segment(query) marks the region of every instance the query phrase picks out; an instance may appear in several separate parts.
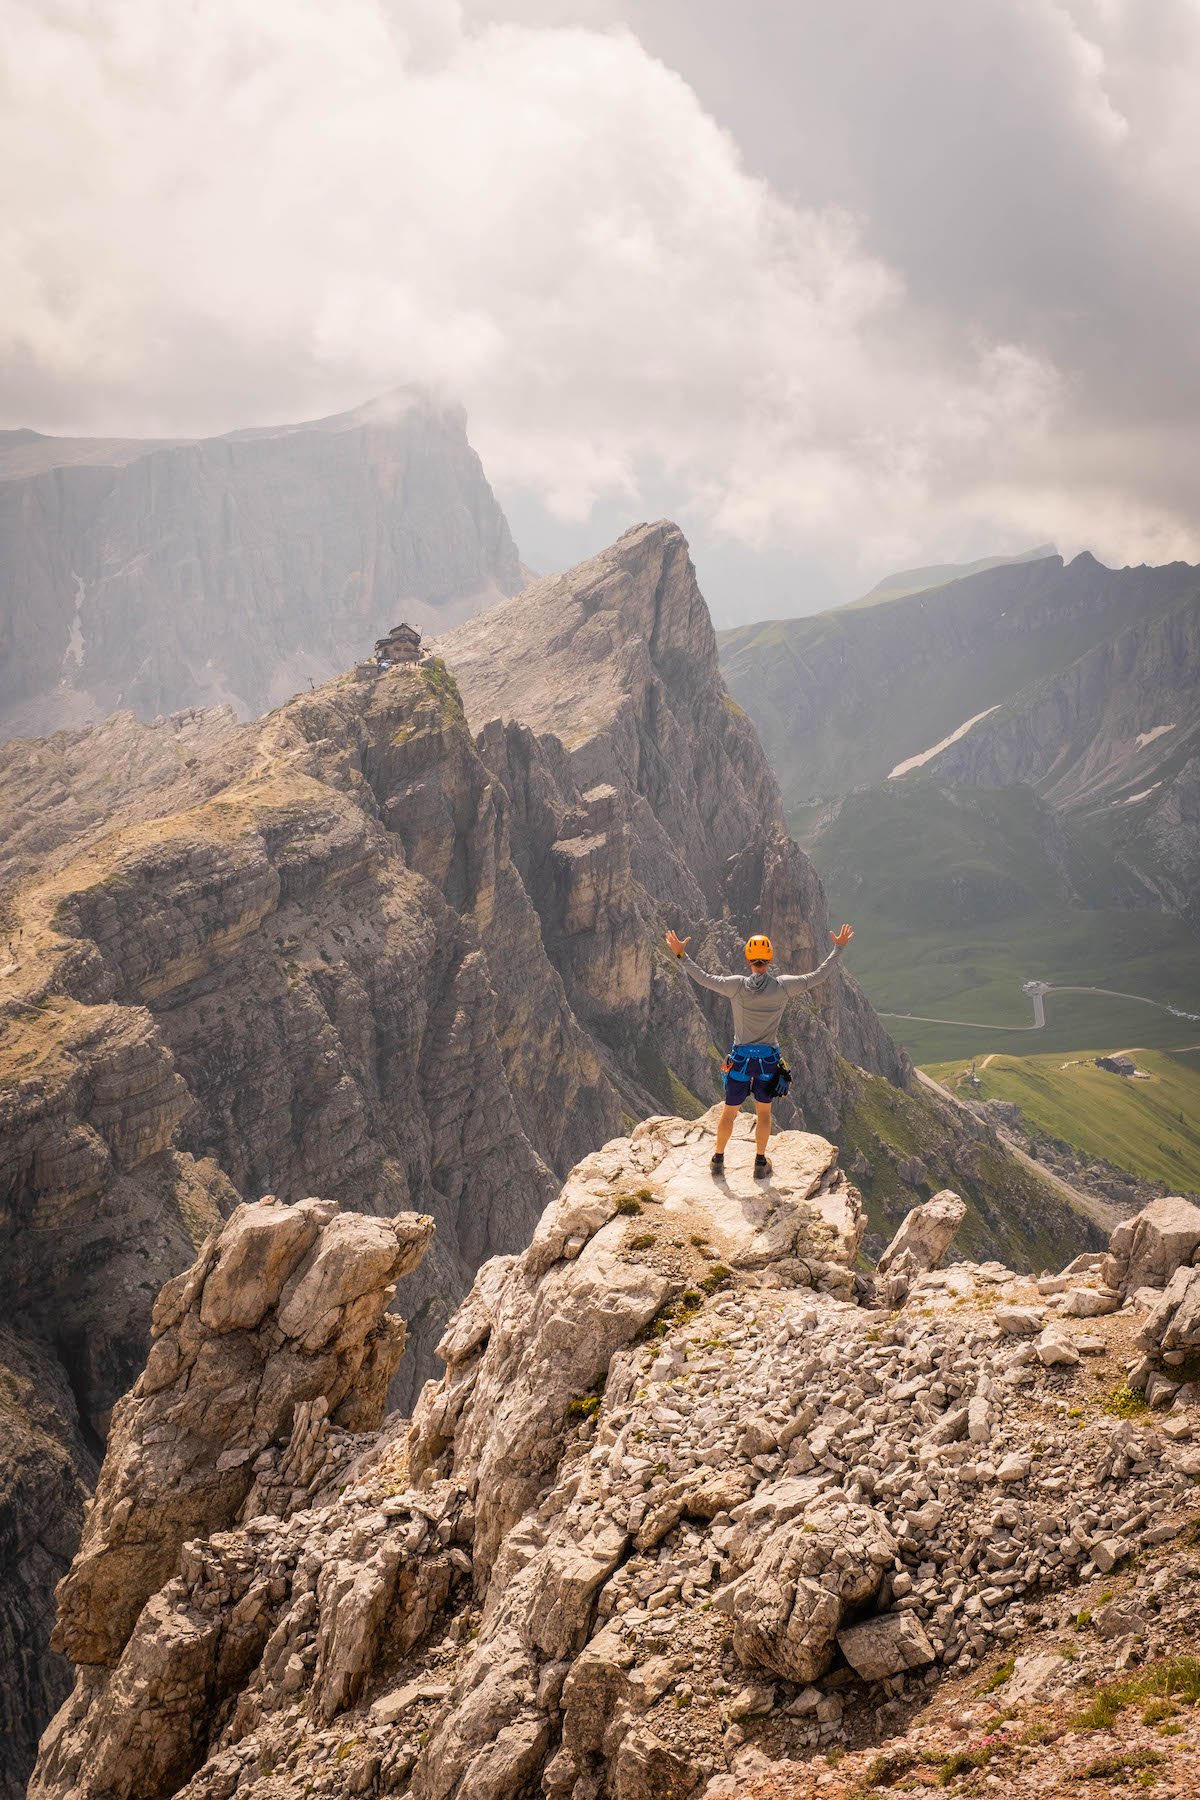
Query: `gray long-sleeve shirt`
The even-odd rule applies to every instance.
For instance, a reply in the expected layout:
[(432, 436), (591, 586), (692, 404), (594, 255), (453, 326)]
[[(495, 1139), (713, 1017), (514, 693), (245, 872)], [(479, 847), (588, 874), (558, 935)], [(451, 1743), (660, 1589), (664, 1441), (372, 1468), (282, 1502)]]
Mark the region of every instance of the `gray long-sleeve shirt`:
[(688, 976), (700, 986), (729, 998), (733, 1011), (733, 1044), (775, 1044), (785, 1009), (792, 994), (812, 986), (824, 979), (839, 956), (841, 947), (837, 945), (816, 969), (808, 973), (776, 975), (768, 971), (749, 975), (713, 975), (703, 970), (687, 954), (681, 959)]

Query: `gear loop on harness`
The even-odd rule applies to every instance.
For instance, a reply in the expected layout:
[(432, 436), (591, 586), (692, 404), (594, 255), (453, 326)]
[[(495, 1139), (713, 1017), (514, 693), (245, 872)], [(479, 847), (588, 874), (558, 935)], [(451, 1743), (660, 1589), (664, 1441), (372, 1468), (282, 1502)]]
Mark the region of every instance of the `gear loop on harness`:
[(735, 1044), (722, 1065), (723, 1073), (739, 1082), (752, 1082), (758, 1078), (770, 1084), (771, 1098), (778, 1098), (790, 1091), (791, 1071), (783, 1061), (779, 1047), (773, 1044)]

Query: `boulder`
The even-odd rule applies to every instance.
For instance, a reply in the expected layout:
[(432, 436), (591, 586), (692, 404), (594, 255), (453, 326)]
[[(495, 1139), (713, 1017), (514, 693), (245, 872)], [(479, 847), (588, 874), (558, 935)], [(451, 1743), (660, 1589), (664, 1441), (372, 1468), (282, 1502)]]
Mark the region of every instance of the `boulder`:
[(1049, 1327), (1039, 1337), (1036, 1344), (1036, 1352), (1039, 1362), (1046, 1367), (1075, 1365), (1080, 1361), (1080, 1352), (1069, 1338)]
[(1158, 1302), (1144, 1322), (1137, 1341), (1144, 1349), (1168, 1352), (1183, 1351), (1200, 1346), (1200, 1267), (1181, 1266), (1172, 1275)]
[(878, 1616), (849, 1627), (838, 1634), (837, 1644), (847, 1662), (865, 1680), (872, 1681), (884, 1679), (926, 1665), (934, 1660), (935, 1650), (919, 1620), (910, 1611)]
[(1029, 1703), (1040, 1704), (1050, 1700), (1073, 1684), (1075, 1678), (1072, 1666), (1058, 1651), (1025, 1654), (1016, 1658), (1013, 1673), (1002, 1689), (1002, 1697), (1005, 1708)]
[(845, 1611), (870, 1599), (878, 1592), (884, 1571), (897, 1553), (897, 1544), (881, 1515), (869, 1507), (847, 1503), (840, 1495), (824, 1497), (760, 1537), (741, 1538), (737, 1557), (746, 1570), (722, 1600), (732, 1619), (734, 1649), (746, 1667), (769, 1669), (798, 1685), (811, 1682), (828, 1668)]
[(1004, 1334), (1019, 1336), (1035, 1336), (1042, 1330), (1045, 1316), (1041, 1308), (1029, 1306), (998, 1306), (993, 1315), (995, 1324)]
[(1101, 1316), (1118, 1310), (1123, 1302), (1123, 1296), (1119, 1291), (1081, 1287), (1067, 1290), (1060, 1309), (1064, 1316), (1077, 1317), (1090, 1317)]
[(878, 1262), (878, 1274), (914, 1275), (936, 1268), (950, 1247), (966, 1215), (966, 1206), (962, 1199), (950, 1190), (943, 1190), (908, 1213)]
[(1192, 1263), (1200, 1246), (1200, 1207), (1180, 1196), (1167, 1196), (1154, 1201), (1139, 1213), (1117, 1226), (1110, 1239), (1110, 1252), (1121, 1267), (1120, 1289), (1127, 1294), (1142, 1286), (1165, 1287), (1178, 1267)]

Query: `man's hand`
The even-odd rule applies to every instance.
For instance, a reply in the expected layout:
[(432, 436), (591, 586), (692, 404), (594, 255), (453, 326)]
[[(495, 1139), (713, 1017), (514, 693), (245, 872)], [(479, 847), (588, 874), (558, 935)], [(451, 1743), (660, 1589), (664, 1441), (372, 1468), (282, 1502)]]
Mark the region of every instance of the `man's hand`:
[(673, 929), (669, 929), (666, 934), (666, 941), (669, 948), (677, 957), (682, 957), (685, 953), (691, 937), (680, 939)]
[(850, 924), (844, 923), (838, 932), (830, 932), (833, 943), (840, 948), (844, 948), (852, 938), (854, 934)]

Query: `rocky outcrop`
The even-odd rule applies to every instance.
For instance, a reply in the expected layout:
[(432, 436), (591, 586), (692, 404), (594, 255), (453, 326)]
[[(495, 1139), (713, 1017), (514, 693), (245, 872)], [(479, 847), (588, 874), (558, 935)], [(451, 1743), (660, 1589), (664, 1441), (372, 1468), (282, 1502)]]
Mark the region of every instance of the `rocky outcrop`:
[(967, 1208), (962, 1199), (950, 1190), (943, 1190), (908, 1213), (877, 1264), (877, 1275), (889, 1277), (900, 1286), (896, 1292), (905, 1290), (913, 1277), (938, 1267), (954, 1240), (966, 1216)]
[(78, 1664), (115, 1664), (146, 1601), (173, 1569), (184, 1541), (231, 1525), (253, 1490), (253, 1513), (261, 1511), (270, 1471), (288, 1451), (297, 1421), (307, 1427), (313, 1416), (352, 1431), (377, 1428), (404, 1344), (405, 1326), (387, 1310), (399, 1279), (416, 1268), (433, 1238), (433, 1220), (411, 1213), (389, 1220), (339, 1213), (331, 1203), (307, 1198), (288, 1208), (271, 1198), (238, 1209), (207, 1241), (196, 1264), (163, 1287), (154, 1308), (151, 1349), (144, 1372), (115, 1414), (103, 1474), (70, 1575), (61, 1586), (54, 1645)]
[[(412, 1213), (386, 1220), (348, 1213), (315, 1198), (285, 1208), (273, 1199), (240, 1208), (207, 1242), (194, 1265), (163, 1288), (154, 1307), (154, 1345), (140, 1379), (119, 1407), (80, 1550), (59, 1592), (55, 1646), (84, 1668), (88, 1711), (134, 1726), (133, 1737), (100, 1726), (84, 1745), (63, 1728), (47, 1742), (45, 1779), (76, 1792), (172, 1792), (192, 1755), (196, 1728), (186, 1703), (228, 1690), (265, 1642), (270, 1590), (247, 1588), (238, 1593), (235, 1618), (205, 1632), (204, 1621), (175, 1618), (165, 1635), (162, 1588), (178, 1571), (206, 1566), (192, 1540), (212, 1540), (247, 1510), (254, 1519), (282, 1517), (353, 1454), (352, 1433), (377, 1428), (404, 1342), (404, 1325), (387, 1311), (398, 1280), (416, 1268), (433, 1236), (432, 1220)], [(299, 1437), (306, 1441), (307, 1483), (281, 1495), (284, 1505), (264, 1508), (270, 1472), (286, 1465)]]
[[(994, 1263), (916, 1273), (908, 1299), (889, 1311), (852, 1270), (864, 1224), (860, 1199), (822, 1138), (782, 1133), (768, 1184), (754, 1181), (748, 1120), (734, 1138), (722, 1180), (707, 1170), (707, 1124), (659, 1117), (586, 1158), (545, 1213), (527, 1250), (486, 1264), (442, 1341), (446, 1375), (426, 1387), (409, 1428), (391, 1422), (331, 1474), (319, 1467), (280, 1513), (249, 1497), (214, 1499), (211, 1533), (183, 1542), (107, 1663), (85, 1666), (45, 1741), (30, 1793), (37, 1800), (104, 1794), (108, 1800), (409, 1794), (416, 1800), (628, 1800), (725, 1794), (847, 1741), (882, 1743), (917, 1719), (945, 1682), (1000, 1654), (1031, 1678), (1030, 1633), (1074, 1617), (1093, 1576), (1108, 1582), (1105, 1655), (1128, 1662), (1193, 1617), (1185, 1583), (1157, 1616), (1146, 1603), (1172, 1581), (1157, 1565), (1190, 1518), (1197, 1410), (1187, 1393), (1144, 1421), (1107, 1408), (1142, 1300), (1078, 1322), (1063, 1298), (1102, 1279), (1099, 1256), (1035, 1284)], [(277, 1332), (327, 1319), (328, 1280), (301, 1305), (319, 1258), (293, 1272), (283, 1209), (246, 1207), (162, 1299), (160, 1345), (187, 1338), (199, 1369), (246, 1333), (269, 1359)], [(81, 1563), (94, 1587), (123, 1554), (118, 1494), (138, 1505), (137, 1455), (154, 1463), (181, 1439), (143, 1378), (115, 1432)], [(356, 1310), (343, 1297), (382, 1278), (362, 1275), (388, 1227), (372, 1218), (348, 1233), (334, 1350)], [(94, 1615), (73, 1572), (64, 1613), (79, 1632)], [(1038, 1314), (1036, 1339), (1006, 1329), (1008, 1314)], [(235, 1424), (236, 1455), (254, 1437)]]
[(189, 443), (80, 443), (30, 436), (0, 455), (0, 539), (4, 547), (0, 636), (7, 650), (0, 676), (0, 737), (72, 727), (123, 706), (145, 719), (182, 707), (226, 703), (250, 717), (349, 665), (403, 615), (422, 627), (456, 620), (521, 585), (520, 565), (508, 528), (466, 437), (464, 415), (413, 390), (394, 394), (338, 417)]

